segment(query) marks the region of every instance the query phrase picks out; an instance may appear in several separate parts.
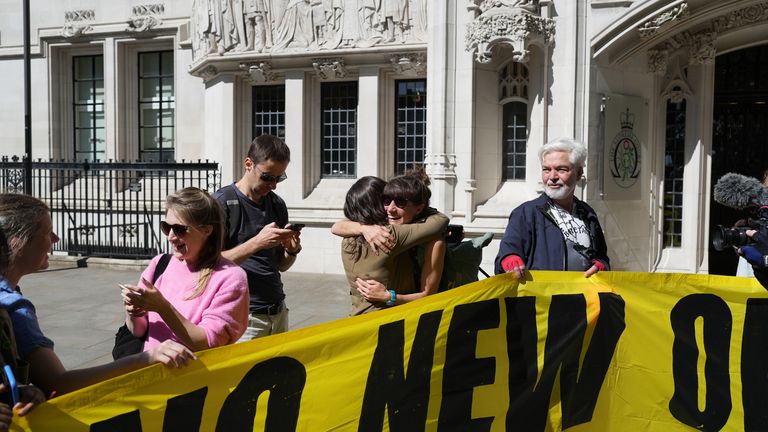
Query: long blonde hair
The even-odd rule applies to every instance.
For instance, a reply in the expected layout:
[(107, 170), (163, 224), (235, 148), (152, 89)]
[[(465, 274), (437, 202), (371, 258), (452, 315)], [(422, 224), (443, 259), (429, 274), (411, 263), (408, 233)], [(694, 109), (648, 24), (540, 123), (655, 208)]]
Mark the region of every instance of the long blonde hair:
[(193, 299), (201, 295), (205, 289), (221, 256), (223, 245), (223, 220), (222, 211), (217, 201), (205, 191), (195, 187), (187, 187), (169, 195), (166, 199), (166, 211), (173, 210), (185, 223), (195, 226), (203, 226), (208, 225), (212, 226), (212, 230), (201, 250), (198, 260), (198, 266), (199, 276), (195, 289), (185, 300)]

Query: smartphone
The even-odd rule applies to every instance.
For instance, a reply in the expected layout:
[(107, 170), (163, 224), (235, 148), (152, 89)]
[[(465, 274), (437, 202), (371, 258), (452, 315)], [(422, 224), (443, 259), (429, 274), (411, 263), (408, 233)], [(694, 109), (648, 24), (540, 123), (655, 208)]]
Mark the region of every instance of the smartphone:
[(292, 224), (287, 228), (295, 231), (301, 231), (305, 226), (305, 224)]

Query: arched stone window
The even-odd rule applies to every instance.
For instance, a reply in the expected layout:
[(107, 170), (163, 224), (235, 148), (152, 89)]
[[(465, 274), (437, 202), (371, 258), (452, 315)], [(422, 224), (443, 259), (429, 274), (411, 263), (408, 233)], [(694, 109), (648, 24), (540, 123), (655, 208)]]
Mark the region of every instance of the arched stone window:
[(666, 106), (664, 148), (663, 219), (663, 230), (662, 247), (667, 248), (682, 248), (683, 216), (683, 196), (685, 157), (686, 123), (686, 115), (687, 99), (692, 93), (685, 80), (686, 71), (681, 70), (675, 78), (667, 86), (663, 94)]
[(503, 154), (502, 163), (502, 172), (503, 180), (524, 180), (526, 173), (526, 152), (528, 132), (528, 102), (529, 74), (528, 69), (524, 64), (513, 61), (502, 67), (499, 76), (499, 99), (502, 109), (502, 150)]

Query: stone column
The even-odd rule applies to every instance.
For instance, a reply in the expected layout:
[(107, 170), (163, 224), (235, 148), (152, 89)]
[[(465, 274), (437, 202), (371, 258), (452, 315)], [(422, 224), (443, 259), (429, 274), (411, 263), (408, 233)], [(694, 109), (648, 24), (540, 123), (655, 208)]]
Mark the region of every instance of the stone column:
[[(118, 77), (118, 73), (122, 73), (122, 68), (116, 68), (117, 61), (116, 54), (116, 46), (114, 37), (108, 37), (104, 39), (103, 52), (103, 68), (104, 90), (104, 110), (106, 159), (123, 159), (125, 154), (121, 155), (118, 147), (117, 97), (117, 82), (121, 81), (121, 77)], [(134, 77), (122, 77), (122, 79), (131, 79)]]
[(225, 185), (237, 180), (240, 172), (240, 155), (235, 155), (235, 77), (231, 75), (220, 75), (206, 83), (205, 96), (205, 139), (202, 153), (206, 159), (219, 161), (221, 172), (221, 184)]
[(279, 186), (278, 193), (289, 203), (301, 201), (308, 193), (312, 185), (312, 169), (308, 165), (312, 159), (307, 157), (311, 144), (304, 139), (307, 135), (304, 114), (306, 109), (305, 94), (307, 87), (304, 71), (287, 71), (285, 79), (285, 124), (286, 128), (285, 135), (285, 140), (291, 151), (291, 162), (287, 171), (288, 179)]
[[(476, 101), (475, 70), (476, 66), (472, 52), (468, 52), (461, 46), (456, 46), (455, 51), (455, 102), (451, 105), (455, 106), (454, 145), (454, 156), (462, 163), (456, 163), (455, 168), (457, 202), (454, 210), (464, 213), (464, 224), (472, 223), (475, 207), (475, 194), (477, 179), (475, 173), (475, 165), (478, 159), (475, 147), (477, 123), (475, 116), (477, 109)], [(464, 8), (458, 8), (456, 15), (457, 19), (456, 28), (462, 34), (474, 17), (474, 13)]]
[(431, 187), (432, 195), (431, 205), (444, 213), (449, 214), (454, 210), (454, 191), (456, 184), (456, 175), (454, 171), (455, 159), (453, 142), (449, 142), (448, 130), (453, 128), (454, 103), (453, 96), (455, 73), (448, 50), (456, 50), (454, 42), (457, 23), (451, 21), (453, 15), (448, 12), (456, 9), (456, 1), (438, 1), (430, 3), (428, 48), (427, 89), (427, 123), (426, 170), (432, 181)]
[(359, 94), (358, 102), (357, 145), (357, 178), (367, 175), (380, 175), (381, 157), (379, 142), (379, 85), (380, 71), (378, 66), (362, 67), (359, 72), (358, 90)]
[(712, 126), (714, 95), (715, 65), (713, 60), (703, 64), (689, 64), (688, 75), (693, 94), (689, 100), (686, 124), (685, 157), (683, 204), (684, 221), (682, 235), (683, 241), (682, 248), (692, 252), (687, 254), (686, 270), (697, 273), (708, 273), (708, 246), (709, 214), (711, 182), (711, 177)]

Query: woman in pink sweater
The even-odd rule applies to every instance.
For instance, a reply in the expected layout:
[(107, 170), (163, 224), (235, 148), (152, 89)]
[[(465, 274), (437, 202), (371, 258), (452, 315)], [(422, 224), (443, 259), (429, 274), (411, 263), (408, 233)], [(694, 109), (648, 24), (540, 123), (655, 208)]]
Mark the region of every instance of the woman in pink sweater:
[(149, 350), (166, 340), (171, 339), (181, 343), (193, 351), (198, 351), (236, 342), (246, 329), (248, 314), (248, 288), (245, 272), (237, 265), (221, 256), (223, 233), (222, 213), (218, 204), (208, 193), (197, 188), (189, 187), (168, 196), (166, 200), (166, 216), (160, 227), (171, 243), (173, 255), (165, 271), (153, 282), (149, 282), (161, 256), (154, 258), (142, 274), (139, 286), (122, 286), (127, 325), (134, 335), (141, 338), (148, 331), (144, 351)]

